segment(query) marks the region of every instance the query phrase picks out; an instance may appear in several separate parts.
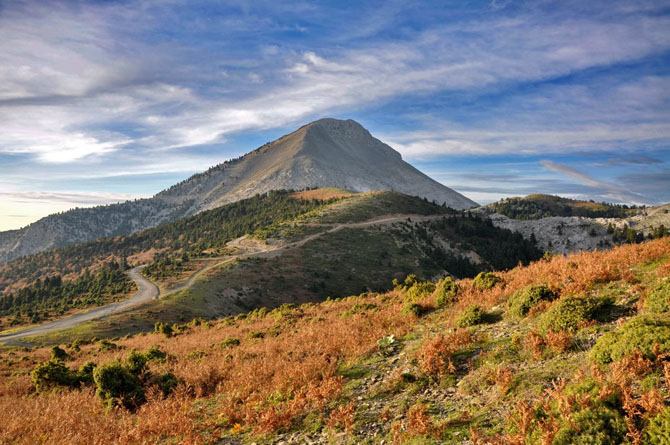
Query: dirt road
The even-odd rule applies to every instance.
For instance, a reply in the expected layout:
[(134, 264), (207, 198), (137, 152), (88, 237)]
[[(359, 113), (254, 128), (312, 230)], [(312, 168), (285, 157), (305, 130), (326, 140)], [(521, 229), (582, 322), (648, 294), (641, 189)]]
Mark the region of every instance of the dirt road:
[(5, 335), (0, 335), (0, 343), (19, 345), (24, 345), (24, 343), (16, 341), (22, 338), (45, 334), (74, 327), (82, 323), (125, 311), (158, 297), (159, 293), (158, 287), (153, 283), (142, 276), (141, 271), (142, 266), (138, 266), (128, 271), (128, 275), (138, 285), (138, 290), (136, 294), (129, 299), (119, 302), (96, 308), (67, 317)]

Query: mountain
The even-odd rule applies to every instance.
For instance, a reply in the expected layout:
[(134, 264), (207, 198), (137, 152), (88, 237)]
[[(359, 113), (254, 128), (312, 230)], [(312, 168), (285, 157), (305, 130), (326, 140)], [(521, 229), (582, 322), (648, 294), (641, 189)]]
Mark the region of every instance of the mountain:
[(77, 209), (49, 216), (21, 229), (0, 233), (0, 262), (6, 261), (50, 248), (107, 237), (132, 233), (271, 190), (339, 187), (355, 191), (392, 190), (424, 198), (457, 209), (469, 208), (478, 205), (464, 196), (433, 180), (402, 160), (401, 155), (389, 146), (375, 138), (359, 124), (352, 120), (321, 119), (306, 125), (294, 132), (265, 145), (235, 160), (227, 161), (171, 187), (151, 198), (85, 209)]

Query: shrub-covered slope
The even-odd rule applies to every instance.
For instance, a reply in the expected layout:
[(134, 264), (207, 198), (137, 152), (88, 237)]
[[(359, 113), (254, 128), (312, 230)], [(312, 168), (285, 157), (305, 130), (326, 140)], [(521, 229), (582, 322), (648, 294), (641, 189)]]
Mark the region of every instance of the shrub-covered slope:
[(667, 440), (670, 408), (670, 314), (655, 303), (670, 277), (670, 238), (600, 252), (558, 256), (478, 278), (425, 283), (413, 277), (396, 281), (394, 290), (382, 294), (371, 293), (315, 304), (289, 305), (218, 320), (157, 327), (157, 333), (91, 343), (75, 342), (62, 348), (3, 351), (0, 364), (0, 409), (3, 414), (0, 443), (37, 443), (47, 438), (50, 443), (409, 443), (611, 444), (628, 443), (657, 444)]

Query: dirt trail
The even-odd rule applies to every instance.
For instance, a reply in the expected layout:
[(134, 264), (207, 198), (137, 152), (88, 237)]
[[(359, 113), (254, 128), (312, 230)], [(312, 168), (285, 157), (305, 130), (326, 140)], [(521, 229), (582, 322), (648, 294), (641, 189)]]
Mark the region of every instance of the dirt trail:
[(130, 299), (96, 308), (67, 317), (49, 322), (8, 334), (0, 336), (0, 343), (18, 345), (25, 345), (25, 343), (17, 341), (18, 339), (28, 337), (47, 334), (53, 332), (74, 327), (82, 323), (122, 312), (147, 302), (159, 296), (159, 291), (157, 286), (142, 275), (140, 270), (145, 266), (138, 266), (128, 271), (128, 275), (138, 285), (138, 292)]
[(308, 236), (301, 240), (290, 243), (274, 245), (245, 242), (249, 239), (246, 235), (231, 241), (226, 245), (245, 251), (244, 252), (219, 258), (215, 258), (209, 263), (196, 271), (182, 283), (173, 288), (161, 291), (156, 284), (147, 279), (141, 274), (141, 269), (147, 265), (138, 266), (128, 271), (128, 275), (138, 285), (138, 292), (130, 299), (96, 308), (67, 317), (4, 335), (0, 335), (0, 342), (6, 345), (31, 346), (19, 340), (23, 338), (46, 334), (74, 327), (82, 323), (102, 318), (129, 310), (150, 301), (191, 287), (203, 274), (212, 269), (234, 261), (240, 259), (270, 254), (279, 254), (284, 250), (301, 246), (326, 234), (333, 233), (346, 228), (359, 228), (377, 225), (383, 225), (406, 220), (410, 217), (413, 221), (438, 219), (445, 215), (399, 215), (354, 223), (312, 224), (321, 227), (329, 227), (328, 230)]

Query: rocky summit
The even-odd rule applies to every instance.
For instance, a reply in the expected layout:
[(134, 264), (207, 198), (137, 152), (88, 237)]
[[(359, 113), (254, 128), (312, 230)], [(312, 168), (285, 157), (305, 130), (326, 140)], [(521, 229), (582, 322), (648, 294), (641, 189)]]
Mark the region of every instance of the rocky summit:
[(21, 229), (0, 233), (0, 261), (6, 261), (55, 247), (107, 237), (129, 234), (272, 190), (336, 187), (357, 191), (392, 190), (419, 197), (457, 209), (465, 209), (478, 205), (473, 201), (432, 179), (404, 161), (399, 153), (370, 134), (363, 126), (352, 120), (340, 120), (325, 118), (308, 124), (239, 158), (224, 162), (169, 188), (151, 198), (85, 209), (77, 209), (49, 216)]

